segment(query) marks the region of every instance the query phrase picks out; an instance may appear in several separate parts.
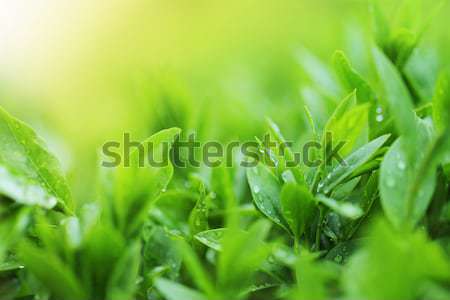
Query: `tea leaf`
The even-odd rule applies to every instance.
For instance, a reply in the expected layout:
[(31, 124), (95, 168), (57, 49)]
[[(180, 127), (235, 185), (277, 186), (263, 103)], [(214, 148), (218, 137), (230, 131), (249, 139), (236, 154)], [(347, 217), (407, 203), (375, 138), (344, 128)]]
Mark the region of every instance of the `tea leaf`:
[(359, 207), (347, 202), (339, 202), (331, 198), (329, 198), (319, 193), (316, 197), (317, 201), (318, 201), (334, 211), (335, 212), (345, 217), (352, 219), (356, 219), (362, 216), (363, 212)]
[(247, 176), (253, 199), (255, 206), (267, 217), (275, 223), (288, 231), (288, 226), (281, 212), (280, 195), (281, 189), (281, 185), (278, 179), (272, 174), (270, 170), (261, 163), (260, 163), (255, 167), (247, 169)]
[(194, 237), (197, 240), (208, 247), (217, 251), (221, 251), (222, 249), (222, 240), (225, 234), (227, 229), (225, 228), (218, 228), (220, 229), (216, 229), (204, 231), (196, 234)]
[(358, 103), (364, 103), (366, 102), (375, 103), (376, 99), (376, 95), (372, 89), (367, 83), (359, 74), (356, 70), (353, 69), (345, 55), (342, 51), (336, 51), (333, 57), (334, 67), (342, 83), (346, 89), (346, 92), (349, 93), (356, 90), (357, 99)]
[(344, 159), (345, 164), (340, 164), (330, 171), (323, 180), (319, 183), (318, 190), (320, 192), (328, 193), (335, 187), (348, 177), (352, 172), (356, 170), (370, 159), (382, 145), (386, 142), (390, 135), (384, 135), (374, 140), (360, 148)]
[(207, 300), (208, 298), (200, 293), (173, 281), (168, 280), (160, 278), (155, 281), (155, 285), (160, 292), (169, 300), (178, 300), (182, 299), (187, 300)]
[(72, 208), (70, 191), (62, 172), (58, 161), (48, 150), (44, 142), (35, 133), (29, 126), (13, 117), (2, 108), (0, 106), (0, 194), (4, 195), (14, 200), (19, 203), (27, 205), (36, 205), (48, 209), (55, 207), (66, 212), (70, 212)]
[(309, 224), (314, 216), (316, 205), (314, 198), (307, 187), (290, 183), (283, 186), (281, 193), (281, 210), (284, 217), (296, 239), (299, 240), (303, 233), (307, 224)]
[(20, 257), (27, 269), (29, 269), (39, 280), (43, 284), (52, 291), (57, 298), (72, 300), (85, 299), (87, 298), (75, 274), (55, 256), (47, 251), (37, 248), (31, 244), (25, 243), (19, 248)]

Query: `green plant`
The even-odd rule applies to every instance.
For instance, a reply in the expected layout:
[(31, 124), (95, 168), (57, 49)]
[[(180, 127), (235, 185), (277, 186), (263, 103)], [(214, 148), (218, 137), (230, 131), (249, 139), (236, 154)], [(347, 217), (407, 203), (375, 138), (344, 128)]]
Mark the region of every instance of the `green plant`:
[[(345, 162), (329, 161), (329, 153), (316, 151), (312, 155), (322, 162), (314, 167), (304, 165), (288, 166), (285, 162), (293, 159), (293, 149), (285, 146), (286, 139), (273, 121), (267, 120), (268, 132), (277, 143), (269, 147), (260, 141), (259, 152), (270, 161), (261, 160), (254, 168), (227, 167), (175, 169), (171, 164), (164, 167), (139, 166), (138, 152), (132, 154), (130, 167), (99, 168), (95, 201), (77, 207), (64, 177), (56, 159), (30, 127), (0, 108), (0, 299), (118, 299), (214, 299), (450, 299), (450, 75), (445, 72), (429, 75), (437, 79), (434, 91), (412, 71), (427, 64), (426, 57), (414, 57), (428, 20), (411, 19), (405, 12), (416, 11), (411, 5), (414, 1), (406, 1), (397, 17), (390, 23), (376, 4), (371, 8), (376, 44), (370, 46), (377, 80), (372, 83), (359, 73), (341, 50), (333, 55), (334, 73), (330, 73), (307, 51), (300, 59), (312, 84), (320, 87), (317, 93), (325, 105), (333, 108), (325, 122), (317, 122), (324, 118), (305, 105), (305, 117), (310, 127), (307, 137), (326, 149), (330, 142), (326, 134), (347, 142), (339, 151)], [(143, 142), (152, 142), (157, 159), (164, 155), (164, 143), (173, 144), (182, 130), (172, 127), (158, 132)], [(182, 119), (191, 119), (178, 112), (175, 126), (188, 127)]]

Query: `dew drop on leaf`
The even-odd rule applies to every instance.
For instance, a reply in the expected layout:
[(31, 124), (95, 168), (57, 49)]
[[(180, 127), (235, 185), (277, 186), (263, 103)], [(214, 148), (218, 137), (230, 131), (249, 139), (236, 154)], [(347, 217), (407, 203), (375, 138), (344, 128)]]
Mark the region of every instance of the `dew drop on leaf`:
[(400, 170), (404, 170), (406, 169), (406, 165), (404, 161), (399, 161), (397, 165), (397, 166)]
[(261, 191), (260, 190), (259, 186), (254, 186), (253, 190), (255, 194), (257, 194)]
[(381, 114), (383, 111), (382, 107), (378, 106), (376, 109), (377, 114)]
[(395, 185), (396, 184), (394, 179), (392, 178), (388, 178), (386, 181), (387, 186), (390, 187), (394, 187)]

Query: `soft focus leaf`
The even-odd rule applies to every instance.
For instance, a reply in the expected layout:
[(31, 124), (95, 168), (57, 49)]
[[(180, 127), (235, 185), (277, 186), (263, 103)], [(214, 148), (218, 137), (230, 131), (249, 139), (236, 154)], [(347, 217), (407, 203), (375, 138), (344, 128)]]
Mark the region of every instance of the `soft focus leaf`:
[(35, 205), (49, 209), (58, 206), (58, 208), (66, 211), (70, 210), (72, 205), (70, 192), (57, 160), (48, 150), (45, 144), (35, 133), (29, 126), (16, 119), (0, 107), (0, 193), (20, 203), (28, 205)]
[(20, 247), (20, 255), (21, 261), (23, 261), (26, 268), (30, 270), (38, 279), (44, 285), (58, 298), (72, 300), (86, 299), (86, 296), (75, 274), (62, 262), (58, 258), (51, 254), (30, 244), (26, 243)]
[(155, 284), (159, 291), (169, 300), (178, 300), (182, 299), (189, 300), (206, 300), (207, 297), (198, 292), (191, 289), (175, 282), (161, 278), (156, 280)]
[(321, 192), (327, 193), (330, 191), (344, 180), (354, 171), (361, 166), (371, 158), (382, 145), (386, 142), (389, 137), (388, 135), (384, 135), (374, 140), (360, 148), (353, 153), (351, 155), (344, 159), (345, 164), (340, 164), (330, 171), (323, 180), (319, 183), (319, 187), (318, 191)]
[(334, 67), (344, 87), (346, 88), (346, 92), (349, 93), (356, 90), (357, 99), (358, 103), (364, 103), (366, 102), (375, 103), (376, 99), (376, 95), (372, 89), (368, 84), (359, 74), (355, 69), (353, 69), (345, 55), (342, 51), (336, 51), (333, 57)]
[(448, 280), (450, 273), (449, 262), (442, 250), (437, 244), (430, 242), (422, 231), (412, 233), (396, 232), (384, 223), (378, 223), (371, 231), (371, 239), (367, 239), (364, 247), (355, 254), (350, 260), (347, 268), (344, 272), (343, 282), (347, 297), (351, 299), (417, 299), (427, 279)]
[(316, 205), (314, 198), (308, 188), (291, 183), (284, 185), (281, 194), (281, 211), (291, 231), (297, 239), (300, 239), (306, 227), (311, 221), (314, 216)]
[(107, 299), (116, 300), (120, 300), (133, 299), (135, 291), (137, 287), (136, 284), (137, 282), (140, 264), (140, 247), (139, 243), (135, 242), (134, 244), (128, 246), (128, 248), (124, 252), (121, 258), (118, 260), (114, 270), (108, 283), (107, 291), (108, 291)]
[(272, 174), (270, 170), (261, 163), (260, 163), (255, 167), (247, 169), (247, 176), (250, 188), (252, 192), (253, 200), (256, 207), (267, 217), (272, 221), (282, 227), (288, 230), (288, 226), (281, 212), (280, 195), (281, 189), (281, 185), (278, 179)]
[(409, 92), (404, 83), (399, 73), (388, 59), (378, 48), (374, 48), (373, 53), (378, 76), (383, 86), (387, 103), (389, 107), (389, 113), (393, 116), (394, 124), (401, 135), (405, 136), (405, 142), (403, 146), (410, 160), (413, 160), (414, 155), (413, 150), (416, 144), (416, 119), (415, 119), (413, 103)]
[(436, 173), (436, 169), (446, 151), (447, 153), (448, 138), (446, 134), (432, 140), (426, 127), (420, 120), (418, 123), (417, 139), (420, 143), (416, 145), (416, 149), (420, 149), (421, 153), (416, 153), (416, 158), (414, 162), (409, 162), (408, 157), (402, 146), (404, 142), (404, 137), (400, 137), (391, 147), (385, 156), (381, 166), (379, 186), (383, 208), (388, 218), (396, 227), (401, 228), (405, 226), (408, 228), (414, 227), (423, 216), (429, 204), (435, 188)]

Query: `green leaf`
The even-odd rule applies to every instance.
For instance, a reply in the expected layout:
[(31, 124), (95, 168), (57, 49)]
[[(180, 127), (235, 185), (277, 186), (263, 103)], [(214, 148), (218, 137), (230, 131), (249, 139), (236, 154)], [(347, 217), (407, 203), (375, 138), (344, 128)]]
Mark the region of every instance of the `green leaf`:
[(4, 195), (19, 203), (27, 205), (36, 205), (48, 209), (56, 207), (69, 213), (72, 208), (71, 197), (69, 189), (62, 172), (58, 161), (48, 150), (45, 144), (35, 133), (29, 126), (13, 117), (2, 108), (0, 106), (0, 194)]
[(199, 232), (204, 231), (208, 229), (208, 215), (207, 198), (206, 194), (203, 186), (201, 191), (196, 204), (191, 213), (189, 217), (189, 221), (190, 231), (192, 235), (193, 235)]
[(375, 39), (379, 47), (383, 48), (387, 47), (390, 39), (391, 33), (390, 25), (387, 20), (387, 19), (381, 10), (379, 6), (377, 1), (370, 1), (370, 12), (372, 24), (372, 29), (374, 33)]
[(302, 49), (297, 56), (298, 61), (307, 75), (320, 91), (328, 97), (333, 98), (337, 98), (340, 93), (340, 87), (335, 79), (334, 75), (322, 61), (312, 53), (305, 49)]
[(266, 166), (260, 163), (255, 167), (247, 169), (247, 177), (253, 198), (253, 201), (256, 207), (267, 217), (274, 222), (288, 231), (288, 225), (284, 219), (281, 210), (280, 198), (281, 186), (279, 181)]
[(178, 276), (181, 265), (181, 256), (179, 252), (176, 248), (176, 242), (162, 227), (149, 222), (148, 221), (143, 230), (142, 237), (143, 241), (142, 258), (142, 263), (144, 271), (149, 271), (159, 267), (163, 267), (167, 268), (167, 272), (166, 277), (175, 278)]
[(271, 225), (267, 220), (261, 219), (251, 225), (248, 231), (246, 232), (239, 229), (227, 231), (223, 239), (223, 249), (220, 255), (217, 268), (217, 277), (219, 289), (224, 298), (229, 299), (239, 299), (239, 296), (243, 298), (242, 292), (247, 291), (249, 286), (252, 284), (256, 271), (260, 269), (270, 254), (271, 248), (267, 246), (264, 242), (270, 231)]
[(197, 233), (194, 237), (196, 240), (210, 248), (215, 250), (217, 251), (221, 251), (222, 249), (222, 241), (225, 234), (227, 230), (226, 228), (221, 228), (217, 229), (209, 230)]
[(40, 249), (29, 243), (23, 243), (19, 249), (19, 255), (20, 259), (28, 270), (35, 275), (40, 282), (45, 285), (56, 298), (61, 299), (73, 300), (86, 299), (86, 296), (76, 276), (68, 266), (63, 263), (60, 259), (51, 253), (42, 249)]
[(114, 300), (134, 299), (134, 294), (137, 287), (137, 282), (140, 264), (140, 252), (141, 248), (139, 242), (135, 242), (126, 248), (121, 258), (117, 262), (109, 280), (107, 288), (107, 299)]
[(316, 203), (312, 194), (306, 186), (300, 186), (296, 184), (290, 183), (284, 185), (281, 192), (281, 210), (284, 217), (296, 239), (299, 240), (303, 233), (306, 227), (311, 221), (314, 216), (316, 207)]
[(324, 128), (325, 133), (331, 130), (335, 125), (344, 115), (350, 108), (355, 106), (356, 102), (356, 93), (357, 92), (353, 91), (346, 96), (346, 97), (341, 100), (332, 114), (328, 120)]
[(203, 266), (199, 258), (192, 248), (184, 241), (180, 239), (177, 246), (184, 259), (183, 263), (185, 264), (187, 270), (190, 274), (192, 279), (199, 289), (203, 291), (209, 298), (215, 298), (216, 290)]
[[(12, 209), (7, 213), (0, 213), (0, 235), (1, 239), (0, 248), (0, 263), (2, 263), (5, 254), (7, 250), (15, 244), (20, 241), (23, 237), (29, 224), (31, 220), (31, 215), (29, 207), (22, 207), (18, 209)], [(0, 206), (2, 201), (0, 197)]]
[(446, 73), (442, 73), (437, 82), (435, 94), (433, 98), (433, 118), (434, 124), (438, 132), (442, 132), (450, 127), (450, 92), (449, 75)]
[(358, 103), (363, 103), (368, 102), (375, 103), (376, 99), (376, 95), (372, 89), (368, 84), (355, 69), (353, 69), (345, 55), (343, 51), (336, 51), (333, 57), (334, 67), (336, 71), (341, 82), (345, 88), (347, 93), (349, 93), (356, 90), (357, 99)]
[(155, 281), (155, 285), (162, 295), (169, 300), (181, 300), (179, 299), (188, 300), (207, 300), (208, 298), (200, 293), (187, 287), (173, 281), (168, 280), (160, 278)]
[(359, 207), (347, 202), (339, 202), (331, 198), (329, 198), (321, 194), (317, 194), (316, 197), (317, 201), (323, 204), (334, 211), (335, 212), (345, 217), (352, 219), (356, 219), (362, 216), (363, 212), (360, 207)]
[(411, 233), (394, 230), (384, 222), (377, 222), (375, 227), (369, 233), (371, 238), (366, 240), (365, 244), (357, 253), (350, 257), (344, 272), (342, 281), (346, 299), (366, 299), (370, 300), (385, 299), (420, 299), (423, 286), (428, 280), (435, 280), (435, 282), (447, 282), (450, 277), (450, 267), (448, 259), (442, 248), (436, 243), (430, 241), (422, 230)]
[(413, 228), (423, 216), (428, 207), (435, 188), (436, 173), (436, 169), (447, 149), (448, 141), (448, 135), (442, 135), (431, 140), (427, 127), (419, 119), (418, 124), (417, 138), (418, 142), (414, 149), (421, 149), (416, 153), (414, 162), (409, 162), (402, 143), (406, 140), (402, 136), (394, 143), (386, 154), (381, 165), (379, 186), (382, 206), (389, 220), (398, 228)]
[[(153, 201), (165, 190), (173, 175), (173, 167), (168, 158), (169, 150), (175, 139), (180, 133), (180, 129), (176, 128), (170, 128), (159, 132), (153, 135), (142, 143), (143, 151), (136, 150), (130, 154), (130, 166), (125, 166), (123, 162), (119, 167), (113, 169), (105, 170), (101, 194), (106, 207), (112, 209), (108, 213), (122, 231), (131, 236), (136, 235), (147, 217), (149, 208)], [(160, 167), (155, 166), (145, 161), (150, 155), (154, 161), (160, 163), (164, 161), (167, 163)]]
[(334, 188), (343, 181), (356, 170), (370, 159), (382, 145), (386, 142), (390, 135), (384, 135), (374, 140), (355, 151), (351, 155), (344, 159), (345, 164), (340, 164), (330, 171), (323, 180), (319, 183), (318, 188), (319, 192), (327, 194)]
[(403, 28), (397, 31), (395, 35), (392, 39), (390, 47), (395, 53), (395, 57), (393, 57), (395, 64), (399, 69), (403, 69), (403, 68), (408, 61), (416, 46), (419, 40), (417, 34), (410, 30)]
[[(274, 123), (271, 119), (267, 119), (268, 127), (269, 125), (270, 132), (273, 137), (278, 144), (279, 150), (278, 152), (282, 155), (285, 162), (291, 162), (295, 161), (295, 156), (293, 152), (288, 145), (279, 128), (277, 124)], [(296, 166), (289, 168), (292, 172), (298, 184), (305, 184), (305, 178), (300, 166), (296, 165)], [(288, 169), (287, 167), (281, 166), (284, 169)]]
[(411, 97), (399, 73), (392, 63), (388, 59), (378, 48), (373, 48), (373, 52), (375, 63), (379, 78), (384, 90), (386, 99), (389, 107), (389, 111), (393, 117), (394, 123), (399, 133), (405, 137), (405, 150), (411, 160), (414, 159), (413, 149), (415, 149), (416, 143), (416, 122), (413, 104)]
[(307, 251), (303, 251), (296, 263), (295, 270), (297, 281), (296, 287), (290, 291), (290, 295), (289, 299), (308, 300), (312, 299), (321, 300), (332, 299), (330, 285), (330, 283), (338, 277), (337, 268), (333, 264), (326, 261), (324, 262), (316, 260), (315, 254), (308, 253)]

